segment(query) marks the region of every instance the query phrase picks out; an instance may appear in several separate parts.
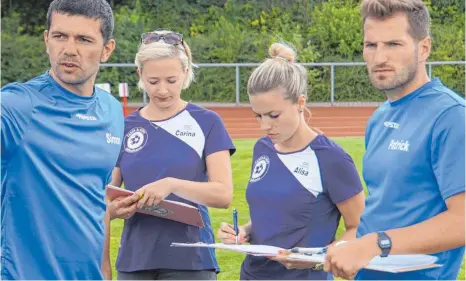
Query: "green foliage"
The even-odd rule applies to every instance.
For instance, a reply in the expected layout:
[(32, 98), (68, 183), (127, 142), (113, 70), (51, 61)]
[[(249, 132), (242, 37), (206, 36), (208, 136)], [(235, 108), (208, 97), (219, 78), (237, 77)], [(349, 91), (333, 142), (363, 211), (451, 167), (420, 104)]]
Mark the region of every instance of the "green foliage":
[(350, 2), (342, 0), (331, 0), (321, 5), (317, 6), (315, 10), (311, 13), (312, 23), (309, 28), (309, 37), (312, 45), (322, 52), (323, 57), (335, 56), (335, 59), (342, 61), (352, 61), (357, 57), (361, 55), (362, 49), (362, 25), (357, 6), (351, 4)]
[[(448, 60), (465, 61), (465, 17), (464, 10), (459, 10), (457, 5), (452, 5), (441, 9), (434, 7), (431, 10), (433, 24), (431, 29), (432, 43), (432, 52), (430, 58), (431, 61), (441, 61)], [(432, 74), (441, 78), (444, 83), (458, 93), (464, 96), (465, 86), (465, 81), (464, 77), (465, 71), (465, 64), (456, 66), (452, 65), (444, 66), (432, 66)]]
[(49, 64), (48, 58), (45, 54), (45, 47), (43, 39), (43, 36), (30, 36), (26, 34), (22, 34), (23, 30), (22, 26), (19, 25), (20, 17), (18, 13), (14, 13), (10, 16), (1, 18), (2, 27), (1, 40), (1, 65), (2, 69), (1, 82), (2, 86), (13, 81), (26, 81), (34, 77), (43, 73), (48, 68)]
[[(272, 42), (287, 42), (294, 45), (298, 53), (298, 62), (323, 62), (362, 61), (362, 25), (357, 5), (359, 1), (331, 0), (272, 0), (268, 1), (254, 0), (183, 0), (163, 1), (133, 0), (110, 1), (114, 6), (116, 49), (108, 62), (133, 63), (141, 33), (161, 28), (175, 30), (183, 33), (186, 41), (192, 49), (194, 63), (262, 62), (268, 55), (268, 48)], [(42, 36), (44, 26), (35, 15), (29, 19), (22, 14), (23, 6), (14, 5), (2, 11), (2, 85), (14, 81), (25, 81), (43, 72), (49, 67)], [(430, 61), (465, 60), (464, 4), (453, 0), (426, 1), (432, 17), (432, 29), (433, 46)], [(196, 79), (190, 88), (183, 92), (183, 97), (189, 101), (235, 102), (235, 68), (195, 68)], [(376, 92), (370, 84), (364, 67), (335, 67), (335, 101), (382, 101), (384, 96)], [(101, 68), (97, 82), (111, 82), (113, 94), (117, 93), (118, 82), (127, 82), (130, 87), (130, 99), (141, 99), (142, 94), (137, 88), (138, 76), (134, 67)], [(309, 67), (309, 96), (311, 102), (330, 102), (331, 67)], [(432, 66), (432, 75), (440, 77), (445, 84), (464, 96), (464, 65)], [(240, 101), (247, 102), (246, 84), (253, 67), (241, 67), (240, 72)], [(47, 5), (42, 5), (37, 9), (37, 14), (42, 15), (44, 23)]]
[[(115, 51), (110, 58), (109, 62), (114, 63), (134, 63), (134, 59), (140, 40), (140, 34), (149, 30), (146, 29), (149, 16), (143, 12), (143, 8), (137, 0), (133, 8), (129, 8), (126, 6), (122, 6), (114, 13), (115, 19), (115, 29), (114, 36), (117, 43)], [(111, 68), (102, 68), (97, 78), (98, 83), (110, 82), (112, 87), (112, 93), (118, 94), (118, 83), (123, 82), (128, 84), (130, 97), (138, 96), (142, 95), (137, 88), (138, 78), (135, 67), (131, 67), (117, 68), (113, 67)]]

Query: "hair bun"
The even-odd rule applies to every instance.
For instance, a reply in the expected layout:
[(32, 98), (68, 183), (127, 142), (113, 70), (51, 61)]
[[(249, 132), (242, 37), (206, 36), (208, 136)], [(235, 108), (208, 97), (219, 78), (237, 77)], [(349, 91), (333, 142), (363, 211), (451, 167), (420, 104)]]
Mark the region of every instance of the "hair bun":
[(270, 46), (269, 51), (269, 55), (273, 58), (277, 58), (284, 59), (291, 63), (295, 61), (296, 55), (296, 53), (293, 48), (282, 43), (274, 43)]

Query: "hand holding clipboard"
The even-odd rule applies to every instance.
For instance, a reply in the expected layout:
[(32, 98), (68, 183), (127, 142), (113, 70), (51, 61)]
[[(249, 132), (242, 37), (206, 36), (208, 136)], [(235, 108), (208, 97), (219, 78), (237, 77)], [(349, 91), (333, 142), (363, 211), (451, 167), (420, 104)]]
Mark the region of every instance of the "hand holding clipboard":
[[(199, 227), (204, 227), (204, 223), (200, 213), (199, 209), (193, 206), (183, 203), (170, 200), (161, 200), (158, 204), (147, 206), (147, 204), (143, 204), (142, 208), (136, 208), (135, 212), (150, 215), (183, 223)], [(139, 200), (141, 196), (132, 191), (127, 190), (110, 185), (108, 185), (106, 189), (106, 195), (110, 202), (120, 197), (131, 197), (127, 200)]]

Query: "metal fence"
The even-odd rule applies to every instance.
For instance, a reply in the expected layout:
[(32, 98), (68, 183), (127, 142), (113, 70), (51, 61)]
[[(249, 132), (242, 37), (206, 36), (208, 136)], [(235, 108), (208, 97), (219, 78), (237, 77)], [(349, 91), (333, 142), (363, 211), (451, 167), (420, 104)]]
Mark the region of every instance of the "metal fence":
[[(200, 63), (195, 65), (201, 68), (204, 67), (218, 67), (235, 68), (235, 101), (236, 105), (240, 105), (240, 69), (243, 67), (256, 67), (260, 65), (260, 63)], [(330, 101), (332, 105), (335, 103), (335, 68), (345, 66), (364, 66), (367, 64), (364, 62), (324, 62), (320, 63), (299, 63), (302, 65), (308, 67), (330, 67), (330, 80), (331, 86), (330, 97)], [(428, 74), (430, 78), (432, 75), (432, 65), (466, 65), (466, 61), (433, 61), (431, 62), (427, 62)], [(132, 63), (106, 63), (100, 65), (103, 67), (136, 67), (136, 65)], [(143, 96), (144, 100), (144, 105), (146, 102), (146, 95)]]

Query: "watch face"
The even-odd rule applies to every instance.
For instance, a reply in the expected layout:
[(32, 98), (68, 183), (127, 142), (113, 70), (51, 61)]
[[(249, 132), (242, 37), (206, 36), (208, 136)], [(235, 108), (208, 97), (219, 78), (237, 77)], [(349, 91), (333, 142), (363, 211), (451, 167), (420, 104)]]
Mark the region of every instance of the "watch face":
[(388, 239), (384, 239), (380, 241), (380, 246), (383, 247), (389, 247), (390, 245), (390, 241)]

